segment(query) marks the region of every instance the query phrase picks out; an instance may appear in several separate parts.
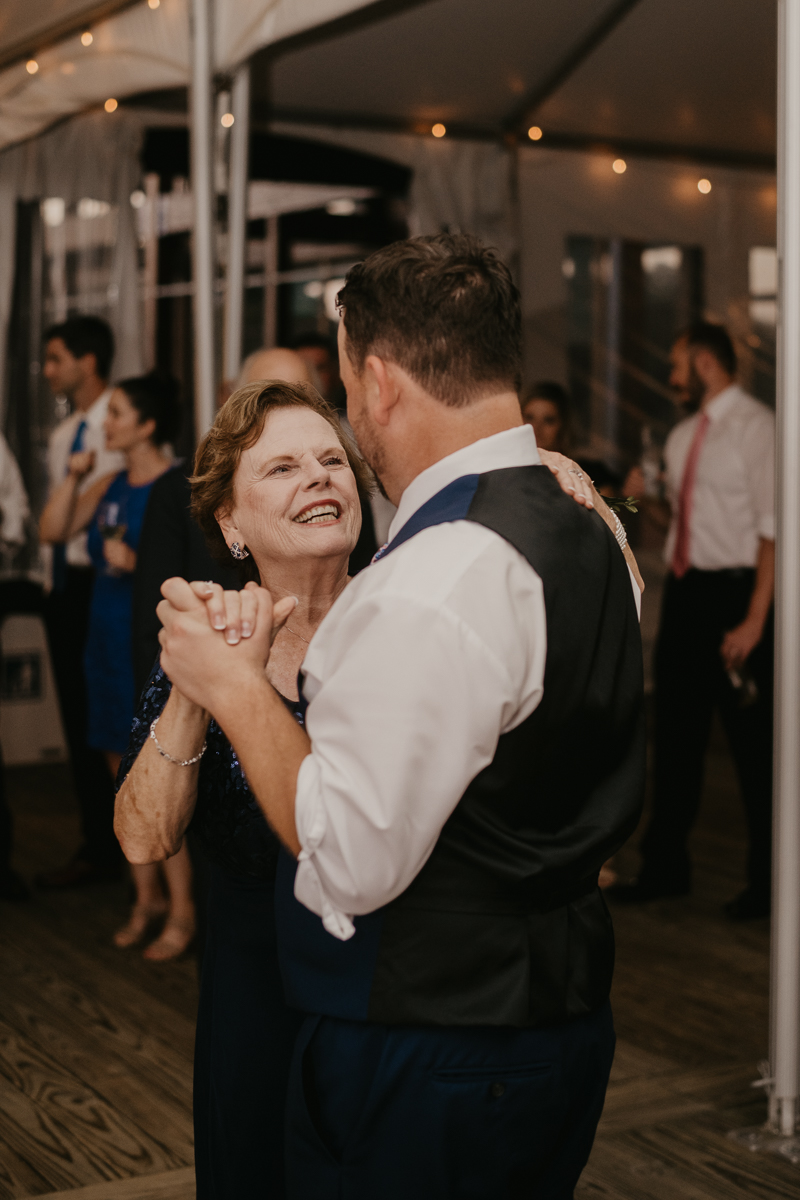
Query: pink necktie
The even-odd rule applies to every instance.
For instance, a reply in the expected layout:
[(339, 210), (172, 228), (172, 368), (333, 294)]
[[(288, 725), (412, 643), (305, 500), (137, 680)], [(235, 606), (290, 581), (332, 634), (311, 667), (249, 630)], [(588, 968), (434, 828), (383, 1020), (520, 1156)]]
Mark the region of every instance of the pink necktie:
[(679, 497), (677, 535), (671, 566), (673, 572), (677, 578), (682, 578), (690, 568), (690, 526), (694, 488), (699, 457), (710, 420), (706, 413), (702, 413), (697, 425), (684, 470)]

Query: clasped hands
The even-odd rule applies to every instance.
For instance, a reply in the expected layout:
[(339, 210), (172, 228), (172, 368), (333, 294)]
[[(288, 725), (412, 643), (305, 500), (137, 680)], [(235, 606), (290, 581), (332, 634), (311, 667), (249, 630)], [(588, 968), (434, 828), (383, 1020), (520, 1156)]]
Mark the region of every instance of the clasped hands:
[(218, 585), (207, 582), (188, 582), (180, 578), (170, 578), (161, 587), (163, 599), (155, 610), (163, 626), (159, 634), (162, 668), (174, 685), (185, 697), (215, 716), (243, 695), (252, 680), (263, 681), (272, 643), (297, 604), (296, 597), (288, 596), (275, 602), (267, 590), (250, 581), (241, 592), (225, 591)]

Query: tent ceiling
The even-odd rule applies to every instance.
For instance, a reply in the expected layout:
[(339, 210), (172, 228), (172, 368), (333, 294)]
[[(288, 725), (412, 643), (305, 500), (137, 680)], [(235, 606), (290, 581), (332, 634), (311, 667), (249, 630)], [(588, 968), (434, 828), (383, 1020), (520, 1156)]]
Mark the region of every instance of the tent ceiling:
[(29, 57), (41, 49), (43, 45), (50, 45), (64, 37), (71, 35), (131, 4), (136, 0), (60, 0), (56, 3), (51, 0), (3, 0), (0, 10), (0, 66), (23, 57)]
[[(430, 0), (379, 22), (287, 52), (268, 65), (274, 50), (257, 55), (254, 85), (257, 102), (284, 118), (313, 122), (410, 129), (442, 120), (449, 132), (501, 136), (510, 121), (520, 130), (535, 120), (545, 130), (544, 144), (577, 145), (608, 141), (650, 153), (659, 149), (767, 165), (775, 154), (776, 5), (759, 0), (648, 0), (626, 5), (590, 0), (558, 4), (550, 0)], [(583, 45), (603, 18), (616, 14), (620, 19), (576, 67), (570, 53)], [(574, 68), (546, 99), (519, 114), (520, 103), (548, 88), (561, 62)]]
[[(253, 78), (256, 116), (368, 128), (423, 130), (442, 120), (450, 134), (489, 137), (522, 132), (534, 121), (544, 129), (543, 145), (587, 146), (603, 141), (630, 153), (670, 153), (750, 165), (770, 165), (775, 155), (776, 4), (758, 0), (472, 0), (216, 0), (217, 64), (223, 72), (257, 51)], [(14, 48), (41, 39), (40, 71), (27, 76), (22, 60), (0, 71), (0, 146), (34, 135), (56, 120), (113, 96), (119, 100), (143, 91), (185, 86), (189, 79), (188, 0), (163, 0), (155, 12), (140, 0), (4, 0), (0, 8), (0, 67)], [(76, 34), (91, 15), (96, 39), (88, 50), (81, 47)], [(55, 45), (51, 39), (69, 26), (71, 34)], [(102, 19), (104, 10), (125, 8)]]

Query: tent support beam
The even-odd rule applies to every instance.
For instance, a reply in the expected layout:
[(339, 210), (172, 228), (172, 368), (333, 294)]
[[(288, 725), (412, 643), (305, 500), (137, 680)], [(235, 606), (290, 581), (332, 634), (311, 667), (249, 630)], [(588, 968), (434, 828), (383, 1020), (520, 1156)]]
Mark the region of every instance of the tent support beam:
[(231, 110), (234, 120), (231, 136), (228, 202), (228, 268), (223, 377), (228, 381), (236, 380), (241, 366), (244, 310), (244, 282), (246, 249), (250, 114), (250, 67), (249, 62), (240, 67), (234, 79), (231, 98)]
[(194, 224), (192, 246), (194, 293), (193, 313), (194, 351), (194, 411), (196, 440), (202, 438), (213, 422), (215, 412), (214, 291), (215, 273), (214, 228), (215, 195), (213, 173), (212, 139), (213, 121), (212, 33), (212, 0), (191, 0), (192, 22), (190, 112), (191, 173), (194, 202)]
[(771, 986), (771, 1072), (770, 1121), (778, 1133), (793, 1135), (797, 1116), (800, 1009), (800, 486), (800, 0), (779, 0), (778, 69), (778, 249), (780, 261), (780, 319), (778, 339), (777, 520), (774, 857)]

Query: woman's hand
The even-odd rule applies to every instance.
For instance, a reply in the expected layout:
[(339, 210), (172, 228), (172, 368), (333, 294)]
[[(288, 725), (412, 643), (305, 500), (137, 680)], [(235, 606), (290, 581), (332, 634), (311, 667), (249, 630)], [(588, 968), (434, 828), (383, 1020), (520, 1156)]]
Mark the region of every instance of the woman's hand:
[(131, 573), (136, 569), (137, 555), (124, 541), (113, 539), (104, 540), (103, 550), (104, 556), (109, 565), (119, 572)]
[[(205, 603), (208, 618), (212, 628), (224, 633), (227, 643), (234, 646), (243, 638), (250, 638), (255, 630), (258, 607), (258, 594), (262, 589), (254, 582), (248, 582), (242, 591), (223, 591), (220, 585), (206, 581), (202, 582), (192, 582), (190, 586), (197, 597)], [(271, 645), (296, 606), (297, 600), (293, 597), (285, 597), (273, 605), (272, 616)]]
[(585, 474), (576, 462), (557, 452), (539, 449), (539, 453), (542, 462), (554, 474), (563, 491), (573, 496), (577, 503), (581, 504), (591, 509), (595, 506), (594, 498), (595, 494), (591, 479)]
[(71, 454), (68, 460), (68, 470), (69, 474), (80, 480), (93, 469), (95, 462), (95, 452), (92, 450), (80, 451)]

